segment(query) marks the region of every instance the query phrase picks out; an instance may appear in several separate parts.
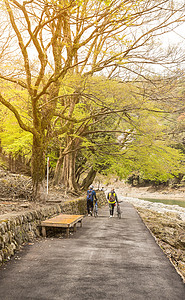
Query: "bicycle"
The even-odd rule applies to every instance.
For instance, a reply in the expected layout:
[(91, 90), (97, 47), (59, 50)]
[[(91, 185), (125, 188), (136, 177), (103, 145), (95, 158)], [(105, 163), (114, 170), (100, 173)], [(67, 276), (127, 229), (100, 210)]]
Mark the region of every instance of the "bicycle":
[(119, 219), (121, 219), (121, 209), (119, 203), (121, 202), (117, 202), (117, 214)]
[(94, 211), (94, 217), (97, 217), (98, 215), (98, 208), (97, 201), (94, 206), (93, 213)]

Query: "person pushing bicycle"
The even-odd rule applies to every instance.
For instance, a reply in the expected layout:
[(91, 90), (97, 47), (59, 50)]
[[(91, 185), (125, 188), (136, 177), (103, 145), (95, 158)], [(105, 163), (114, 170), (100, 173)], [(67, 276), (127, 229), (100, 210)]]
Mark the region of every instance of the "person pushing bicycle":
[(97, 201), (96, 192), (94, 191), (93, 186), (89, 186), (91, 187), (87, 190), (87, 206), (88, 216), (92, 216), (93, 210), (93, 204), (94, 200), (96, 201), (95, 204)]
[(110, 217), (113, 217), (114, 213), (114, 209), (115, 203), (118, 203), (118, 199), (114, 189), (113, 187), (110, 192), (109, 192), (107, 196), (107, 200), (109, 204), (110, 213)]

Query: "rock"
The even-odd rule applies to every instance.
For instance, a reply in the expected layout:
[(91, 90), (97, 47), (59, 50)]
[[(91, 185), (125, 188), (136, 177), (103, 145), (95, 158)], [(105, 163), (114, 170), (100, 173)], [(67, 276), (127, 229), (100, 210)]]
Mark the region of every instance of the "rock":
[(35, 236), (33, 232), (31, 231), (29, 231), (28, 234), (28, 241), (31, 242), (33, 241)]
[(5, 232), (4, 236), (3, 234), (2, 237), (3, 241), (6, 245), (9, 241), (9, 236), (8, 232)]
[(24, 203), (19, 206), (22, 208), (28, 208), (29, 206), (29, 204)]
[(185, 279), (185, 262), (180, 261), (179, 263), (178, 261), (178, 269)]
[(179, 237), (179, 241), (183, 248), (184, 247), (185, 249), (185, 232), (184, 232), (180, 234)]
[(4, 254), (2, 250), (0, 250), (0, 263), (2, 263), (4, 259)]

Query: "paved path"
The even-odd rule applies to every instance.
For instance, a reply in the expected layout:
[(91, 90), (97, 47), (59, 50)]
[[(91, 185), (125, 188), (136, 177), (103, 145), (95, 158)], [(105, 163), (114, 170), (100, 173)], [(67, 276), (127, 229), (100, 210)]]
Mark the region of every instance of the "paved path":
[(129, 204), (125, 202), (121, 204), (123, 213), (123, 217), (121, 220), (117, 218), (108, 218), (108, 207), (104, 208), (99, 212), (99, 218), (86, 217), (81, 228), (77, 228), (77, 232), (69, 239), (48, 238), (34, 244), (26, 246), (22, 252), (18, 254), (19, 259), (13, 259), (6, 265), (6, 269), (0, 267), (0, 299), (5, 300), (87, 300), (93, 299), (110, 300), (185, 300), (185, 287), (180, 276), (176, 272), (174, 268), (158, 246), (133, 207)]

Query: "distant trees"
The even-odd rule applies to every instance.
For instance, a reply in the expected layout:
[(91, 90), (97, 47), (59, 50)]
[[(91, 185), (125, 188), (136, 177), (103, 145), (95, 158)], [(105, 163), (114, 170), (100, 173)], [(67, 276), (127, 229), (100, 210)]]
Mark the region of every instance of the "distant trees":
[[(183, 5), (175, 4), (171, 0), (151, 1), (145, 0), (133, 2), (129, 0), (123, 1), (69, 1), (55, 1), (49, 0), (31, 1), (3, 0), (0, 7), (1, 14), (0, 39), (0, 58), (1, 70), (0, 75), (1, 83), (0, 102), (12, 112), (22, 130), (29, 132), (32, 136), (32, 174), (34, 190), (34, 198), (42, 201), (45, 197), (43, 182), (45, 174), (45, 156), (49, 143), (58, 136), (63, 136), (60, 156), (57, 166), (55, 179), (59, 178), (60, 165), (64, 167), (60, 177), (67, 189), (79, 189), (74, 174), (77, 149), (82, 147), (87, 133), (93, 125), (106, 115), (112, 116), (120, 113), (129, 121), (128, 108), (110, 108), (104, 105), (104, 99), (97, 103), (93, 97), (88, 98), (91, 103), (96, 103), (95, 107), (91, 106), (84, 108), (85, 104), (83, 92), (87, 79), (95, 74), (102, 72), (108, 79), (116, 75), (118, 70), (127, 70), (129, 65), (155, 61), (159, 59), (160, 52), (154, 51), (155, 47), (154, 38), (169, 30), (172, 24), (182, 21), (184, 16)], [(76, 84), (69, 90), (64, 90), (63, 81), (72, 76), (76, 76)], [(10, 94), (4, 87), (5, 83), (11, 83), (13, 87)], [(26, 116), (22, 110), (23, 104), (27, 112)]]

